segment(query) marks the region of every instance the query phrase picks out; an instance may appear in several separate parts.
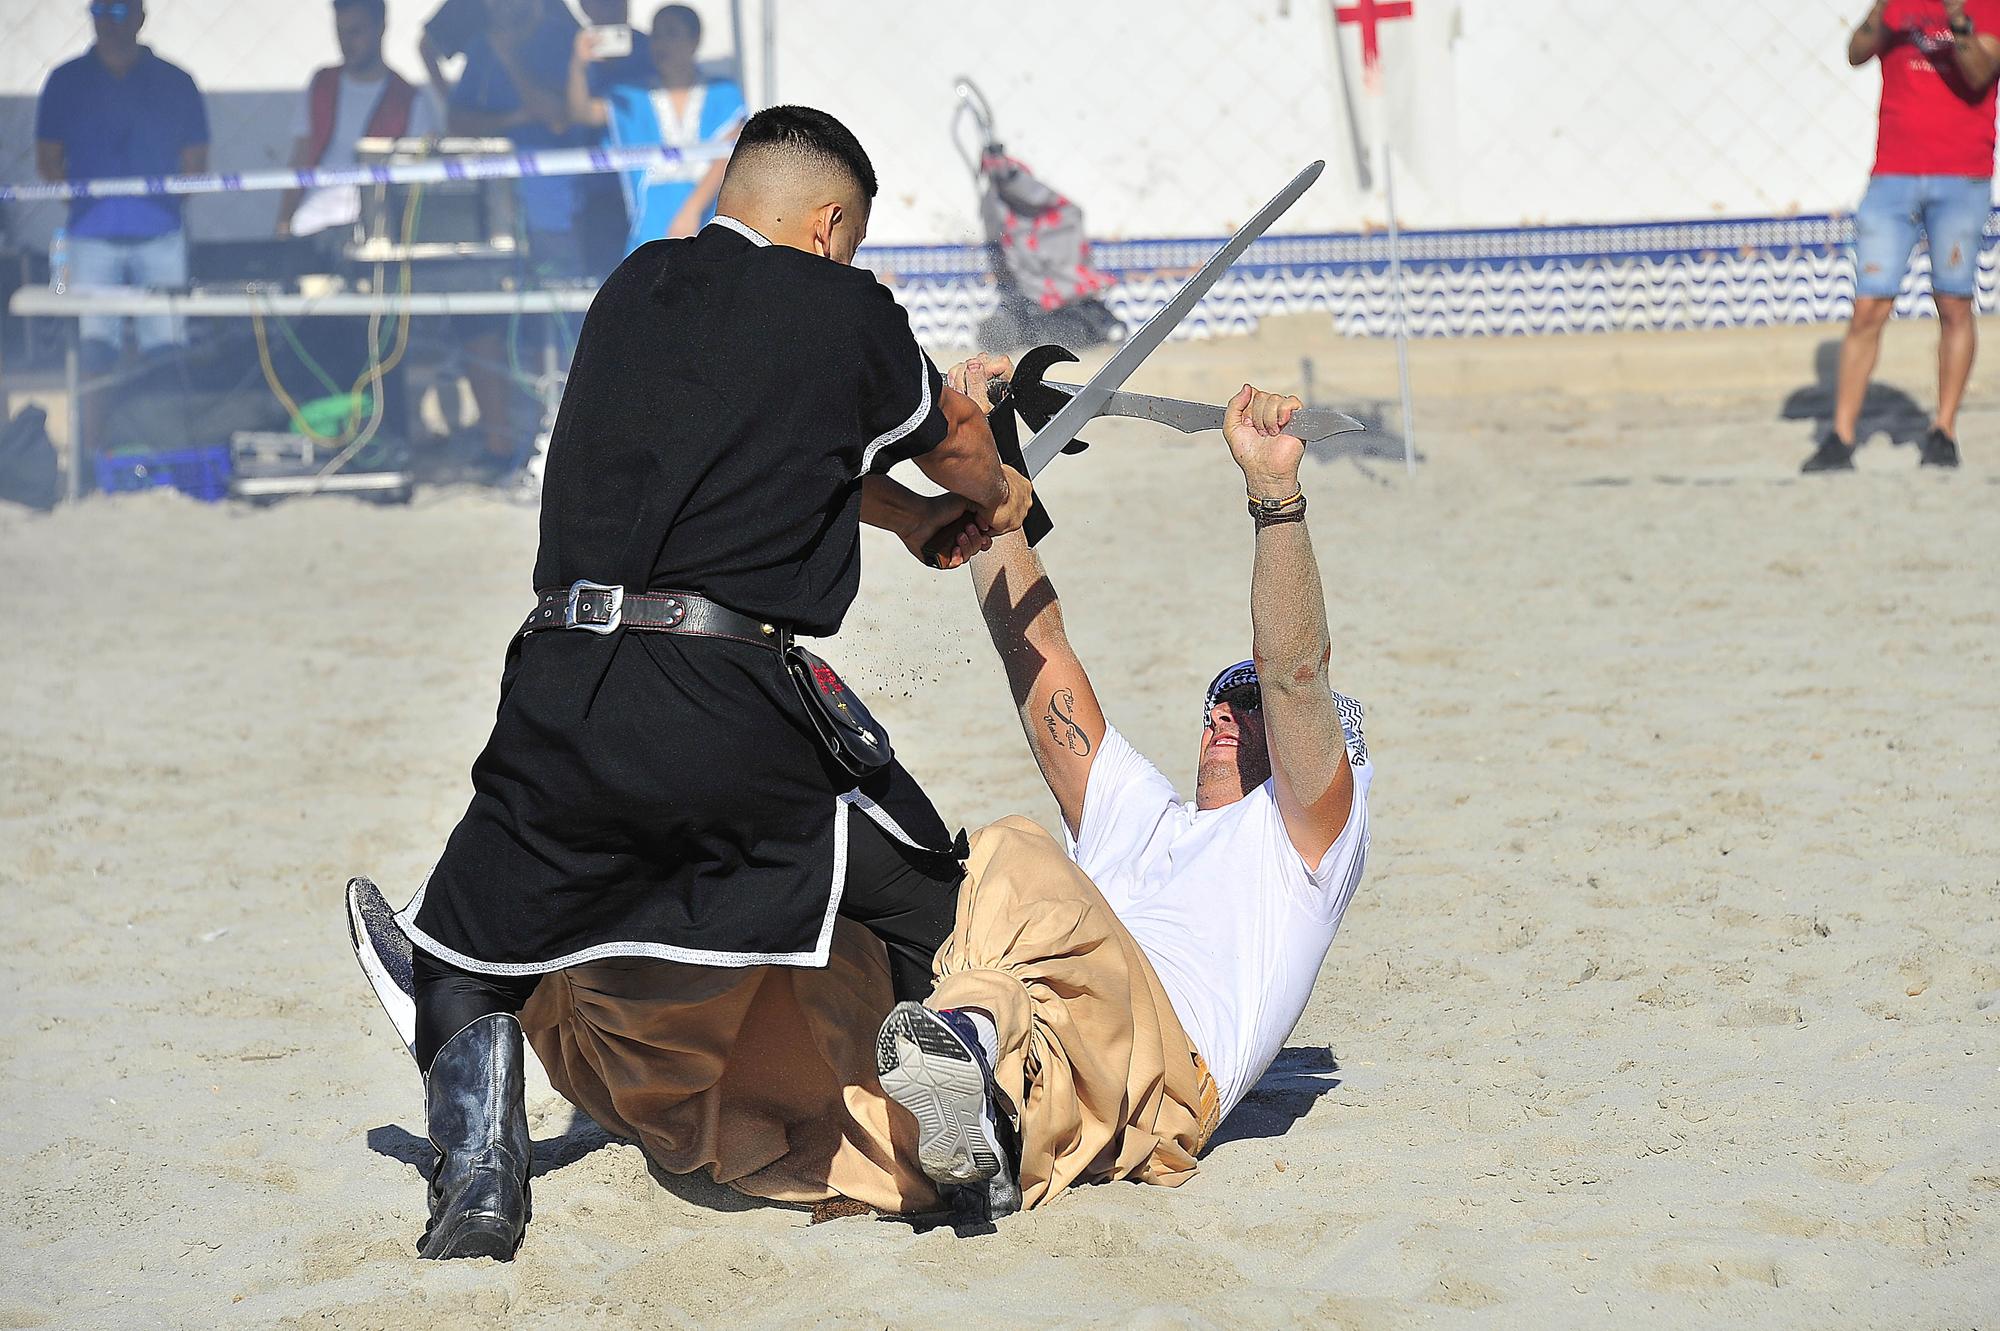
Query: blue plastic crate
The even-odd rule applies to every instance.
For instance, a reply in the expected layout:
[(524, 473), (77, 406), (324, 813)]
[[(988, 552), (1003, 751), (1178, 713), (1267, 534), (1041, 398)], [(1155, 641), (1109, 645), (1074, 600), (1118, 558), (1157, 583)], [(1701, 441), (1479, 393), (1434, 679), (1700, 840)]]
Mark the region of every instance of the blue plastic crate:
[(133, 492), (168, 486), (201, 501), (214, 502), (227, 496), (232, 454), (226, 445), (97, 458), (96, 463), (97, 488), (106, 493)]

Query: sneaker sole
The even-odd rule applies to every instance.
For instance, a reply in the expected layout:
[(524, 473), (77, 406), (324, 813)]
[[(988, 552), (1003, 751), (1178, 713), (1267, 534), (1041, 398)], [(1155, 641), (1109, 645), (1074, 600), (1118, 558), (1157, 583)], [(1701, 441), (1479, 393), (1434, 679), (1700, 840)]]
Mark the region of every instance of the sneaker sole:
[(349, 932), (356, 958), (373, 991), (406, 1048), (413, 1050), (415, 1029), (413, 951), (409, 939), (394, 919), (394, 912), (373, 881), (360, 877), (349, 880), (346, 896)]
[(918, 1162), (927, 1176), (943, 1184), (982, 1183), (1000, 1172), (1002, 1161), (1000, 1144), (986, 1124), (987, 1093), (984, 1075), (974, 1055), (935, 1015), (918, 1003), (897, 1004), (882, 1025), (877, 1042), (877, 1071), (884, 1092), (914, 1117), (919, 1127)]

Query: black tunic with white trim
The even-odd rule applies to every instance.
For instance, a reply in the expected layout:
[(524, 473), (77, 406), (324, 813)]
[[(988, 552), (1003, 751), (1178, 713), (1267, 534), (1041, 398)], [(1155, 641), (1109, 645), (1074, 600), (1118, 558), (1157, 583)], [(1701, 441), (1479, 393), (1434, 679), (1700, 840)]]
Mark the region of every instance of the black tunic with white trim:
[[(845, 878), (849, 810), (865, 813), (908, 844), (945, 851), (951, 838), (919, 786), (895, 763), (860, 784), (824, 752), (777, 653), (757, 644), (656, 633), (549, 631), (514, 640), (507, 657), (494, 731), (472, 770), (474, 796), (430, 877), (398, 918), (419, 948), (470, 971), (528, 975), (607, 956), (636, 955), (721, 965), (824, 964)], [(725, 219), (690, 239), (654, 242), (634, 252), (609, 279), (587, 314), (556, 426), (545, 479), (536, 588), (563, 587), (581, 579), (639, 590), (697, 592), (737, 611), (819, 637), (835, 632), (858, 589), (860, 477), (935, 448), (949, 431), (940, 408), (941, 380), (891, 295), (870, 273), (776, 245)]]

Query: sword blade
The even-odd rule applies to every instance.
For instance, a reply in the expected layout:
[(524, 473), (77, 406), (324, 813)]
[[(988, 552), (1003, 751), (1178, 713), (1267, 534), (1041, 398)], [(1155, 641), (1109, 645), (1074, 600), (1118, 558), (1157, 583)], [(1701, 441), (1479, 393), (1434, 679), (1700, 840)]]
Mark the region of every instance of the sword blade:
[[(1185, 434), (1222, 428), (1226, 407), (1117, 389), (1108, 395), (1098, 415), (1142, 419), (1164, 424)], [(1335, 409), (1306, 407), (1294, 413), (1283, 431), (1309, 444), (1342, 433), (1365, 430), (1363, 423)], [(1081, 387), (1044, 380), (1043, 385), (1052, 390), (1073, 397)]]
[(1101, 412), (1107, 399), (1172, 331), (1217, 280), (1247, 248), (1313, 184), (1325, 166), (1317, 160), (1304, 169), (1214, 253), (1165, 306), (1123, 342), (1113, 356), (1023, 448), (1028, 476), (1035, 477), (1071, 442), (1084, 423)]

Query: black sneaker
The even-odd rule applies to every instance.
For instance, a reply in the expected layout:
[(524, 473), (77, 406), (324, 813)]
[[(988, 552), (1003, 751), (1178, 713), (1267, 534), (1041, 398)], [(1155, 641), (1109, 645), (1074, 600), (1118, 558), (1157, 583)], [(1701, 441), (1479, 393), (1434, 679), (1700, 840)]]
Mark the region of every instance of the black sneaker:
[(1921, 445), (1919, 462), (1920, 466), (1930, 466), (1956, 468), (1960, 465), (1959, 449), (1955, 439), (1940, 428), (1933, 427), (1926, 435)]
[(1829, 432), (1820, 442), (1816, 450), (1800, 467), (1803, 474), (1843, 470), (1854, 470), (1854, 447), (1841, 441), (1836, 434)]

